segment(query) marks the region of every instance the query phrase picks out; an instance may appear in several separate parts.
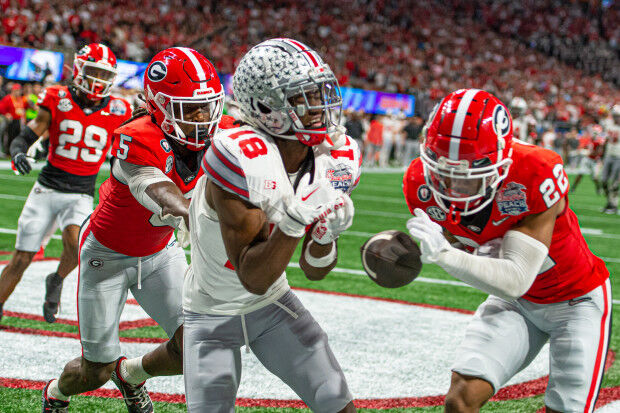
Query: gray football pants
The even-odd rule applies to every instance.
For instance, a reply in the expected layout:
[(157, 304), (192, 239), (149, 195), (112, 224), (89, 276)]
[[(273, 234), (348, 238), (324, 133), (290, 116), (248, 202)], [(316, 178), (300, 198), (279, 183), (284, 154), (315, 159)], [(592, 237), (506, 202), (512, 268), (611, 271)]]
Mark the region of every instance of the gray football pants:
[(233, 412), (242, 370), (240, 348), (245, 342), (242, 321), (243, 317), (248, 341), (252, 351), (267, 369), (282, 380), (315, 412), (335, 413), (344, 408), (352, 399), (343, 373), (329, 346), (326, 334), (293, 292), (289, 291), (277, 301), (291, 313), (276, 304), (271, 304), (243, 316), (225, 316), (202, 314), (185, 311), (184, 332), (184, 377), (188, 412), (228, 413)]

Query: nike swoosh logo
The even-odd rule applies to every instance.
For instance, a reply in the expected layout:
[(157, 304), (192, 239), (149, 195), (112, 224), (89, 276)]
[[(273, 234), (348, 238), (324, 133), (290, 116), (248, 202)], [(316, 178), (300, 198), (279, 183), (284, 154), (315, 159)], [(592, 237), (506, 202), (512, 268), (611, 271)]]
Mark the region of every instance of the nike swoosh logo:
[(319, 188), (318, 187), (314, 189), (314, 190), (304, 197), (303, 195), (301, 199), (303, 201), (306, 201), (312, 194), (316, 192)]
[(500, 225), (502, 223), (508, 219), (510, 217), (506, 217), (497, 221), (492, 221), (492, 224), (496, 226)]

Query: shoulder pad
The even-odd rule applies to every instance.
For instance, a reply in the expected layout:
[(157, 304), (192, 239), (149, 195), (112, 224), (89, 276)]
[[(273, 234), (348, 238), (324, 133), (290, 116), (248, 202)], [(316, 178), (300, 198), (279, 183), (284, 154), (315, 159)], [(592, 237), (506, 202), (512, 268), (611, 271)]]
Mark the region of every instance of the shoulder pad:
[(202, 167), (206, 175), (215, 183), (222, 188), (255, 205), (260, 205), (265, 198), (263, 188), (266, 177), (276, 188), (281, 178), (283, 168), (281, 164), (280, 154), (272, 140), (259, 133), (248, 126), (219, 130), (213, 140), (203, 159)]
[(151, 122), (149, 116), (145, 116), (136, 119), (133, 121), (116, 129), (114, 133), (114, 139), (112, 149), (112, 155), (116, 157), (132, 164), (154, 166), (162, 169), (166, 173), (170, 172), (167, 167), (169, 163), (172, 167), (173, 161), (167, 162), (168, 157), (174, 157), (172, 149), (159, 128)]
[(50, 111), (56, 107), (58, 99), (67, 98), (71, 99), (71, 97), (67, 87), (59, 85), (53, 85), (44, 89), (39, 96), (37, 104), (40, 106), (44, 107)]
[(515, 168), (516, 176), (517, 180), (526, 186), (527, 196), (527, 203), (530, 214), (540, 213), (550, 208), (562, 198), (567, 195), (569, 188), (569, 181), (564, 168), (562, 158), (556, 153), (550, 150), (538, 147), (534, 147), (521, 158), (517, 160), (518, 164), (513, 163), (511, 168)]

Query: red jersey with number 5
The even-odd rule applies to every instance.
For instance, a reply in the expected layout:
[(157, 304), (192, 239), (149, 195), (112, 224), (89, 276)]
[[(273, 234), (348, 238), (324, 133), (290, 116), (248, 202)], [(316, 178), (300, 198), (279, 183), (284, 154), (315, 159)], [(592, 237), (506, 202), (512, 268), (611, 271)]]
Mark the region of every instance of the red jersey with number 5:
[(566, 198), (566, 207), (556, 220), (548, 256), (533, 284), (523, 298), (538, 303), (552, 303), (571, 299), (585, 294), (602, 284), (610, 275), (603, 262), (590, 251), (581, 233), (576, 214), (569, 208), (567, 195), (569, 184), (560, 156), (553, 151), (514, 140), (513, 161), (508, 175), (496, 193), (494, 201), (484, 210), (471, 216), (461, 217), (461, 222), (455, 225), (438, 205), (425, 181), (422, 162), (419, 158), (411, 163), (404, 177), (404, 192), (407, 204), (411, 212), (416, 208), (424, 209), (431, 219), (445, 228), (471, 250), (493, 239), (501, 237), (528, 215), (540, 213), (550, 208), (562, 198)]
[(59, 85), (49, 87), (43, 92), (39, 99), (38, 105), (48, 110), (51, 114), (51, 122), (49, 126), (49, 149), (48, 162), (55, 167), (73, 175), (88, 176), (97, 174), (111, 145), (113, 132), (118, 127), (131, 116), (131, 106), (126, 100), (110, 96), (103, 99), (93, 107), (83, 108), (76, 102), (76, 98), (68, 87)]
[[(153, 254), (164, 248), (172, 236), (175, 229), (163, 224), (155, 214), (140, 204), (132, 195), (127, 184), (116, 178), (113, 166), (111, 177), (103, 183), (99, 190), (100, 199), (97, 207), (91, 217), (91, 229), (96, 239), (108, 248), (128, 256), (145, 256)], [(151, 166), (159, 169), (177, 185), (186, 198), (190, 198), (195, 184), (203, 173), (200, 166), (204, 151), (192, 152), (187, 156), (196, 156), (195, 169), (190, 170), (183, 159), (175, 155), (171, 146), (162, 130), (151, 120), (150, 116), (143, 116), (115, 130), (112, 152), (114, 157), (135, 165)], [(223, 128), (232, 126), (233, 119), (228, 116), (223, 116), (219, 126)]]

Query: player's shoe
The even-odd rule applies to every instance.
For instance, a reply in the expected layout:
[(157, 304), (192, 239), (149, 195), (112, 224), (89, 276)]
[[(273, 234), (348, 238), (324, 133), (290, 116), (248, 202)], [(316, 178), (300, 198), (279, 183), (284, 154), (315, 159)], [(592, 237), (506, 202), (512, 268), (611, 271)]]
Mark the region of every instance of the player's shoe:
[(137, 385), (132, 385), (123, 380), (120, 373), (120, 366), (122, 361), (126, 359), (126, 357), (122, 357), (117, 360), (117, 363), (115, 369), (112, 373), (111, 378), (120, 391), (126, 404), (129, 413), (153, 413), (153, 405), (149, 395), (145, 386), (145, 381)]
[(52, 398), (47, 396), (47, 391), (50, 384), (52, 380), (50, 380), (47, 384), (43, 390), (42, 397), (42, 413), (68, 413), (69, 401), (65, 401)]
[(56, 315), (58, 312), (59, 305), (62, 289), (63, 279), (55, 272), (47, 275), (45, 284), (46, 288), (45, 295), (45, 301), (43, 305), (43, 315), (45, 320), (49, 323), (54, 323), (56, 320)]

